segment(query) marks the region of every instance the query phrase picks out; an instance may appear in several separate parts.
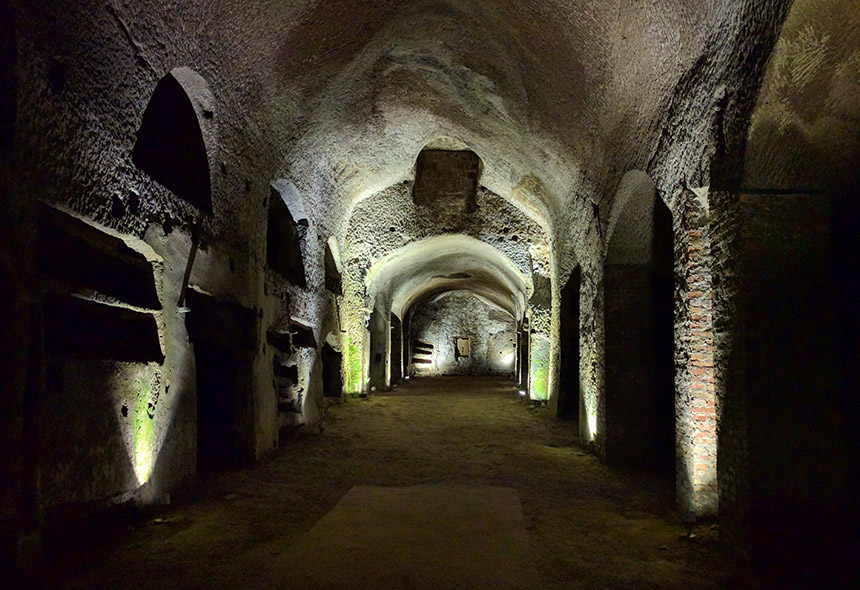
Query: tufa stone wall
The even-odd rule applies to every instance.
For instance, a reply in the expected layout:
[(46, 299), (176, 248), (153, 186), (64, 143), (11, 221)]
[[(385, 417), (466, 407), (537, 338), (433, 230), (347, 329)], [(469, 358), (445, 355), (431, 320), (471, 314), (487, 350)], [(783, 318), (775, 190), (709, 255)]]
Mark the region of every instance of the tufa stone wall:
[[(483, 302), (467, 291), (454, 291), (435, 301), (429, 302), (415, 312), (412, 318), (410, 341), (416, 340), (433, 345), (432, 366), (413, 365), (413, 371), (438, 375), (463, 375), (500, 374), (513, 375), (516, 351), (516, 324), (510, 315)], [(457, 338), (468, 339), (470, 351), (467, 357), (461, 356), (456, 349)]]

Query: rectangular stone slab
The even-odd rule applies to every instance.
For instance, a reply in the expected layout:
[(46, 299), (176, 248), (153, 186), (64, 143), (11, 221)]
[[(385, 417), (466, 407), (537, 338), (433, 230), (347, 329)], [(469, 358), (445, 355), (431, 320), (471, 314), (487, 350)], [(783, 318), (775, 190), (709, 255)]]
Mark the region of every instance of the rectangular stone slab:
[(400, 487), (357, 486), (351, 489), (330, 512), (274, 562), (261, 581), (265, 588), (339, 589), (441, 589), (445, 588), (494, 589), (531, 589), (539, 586), (517, 492), (511, 488), (473, 485), (443, 485)]

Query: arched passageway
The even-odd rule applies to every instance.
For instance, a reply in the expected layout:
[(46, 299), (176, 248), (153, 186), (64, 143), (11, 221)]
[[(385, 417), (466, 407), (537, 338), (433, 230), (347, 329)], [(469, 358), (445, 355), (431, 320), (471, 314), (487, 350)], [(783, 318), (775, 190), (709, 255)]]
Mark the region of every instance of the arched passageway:
[[(678, 522), (709, 535), (716, 516), (724, 549), (759, 565), (762, 580), (835, 586), (852, 563), (852, 521), (850, 419), (855, 400), (858, 153), (860, 24), (855, 0), (659, 0), (618, 4), (596, 0), (341, 0), (328, 2), (209, 3), (193, 0), (159, 3), (57, 1), (0, 4), (0, 248), (2, 328), (0, 447), (0, 571), (8, 563), (37, 576), (116, 506), (160, 506), (191, 491), (200, 472), (271, 462), (272, 471), (210, 474), (216, 496), (181, 513), (208, 531), (218, 506), (226, 522), (217, 537), (164, 534), (186, 548), (126, 569), (162, 582), (177, 570), (170, 555), (192, 555), (238, 588), (228, 555), (237, 536), (254, 545), (243, 571), (260, 571), (340, 499), (351, 502), (350, 486), (468, 485), (513, 488), (519, 498), (494, 513), (529, 538), (503, 555), (534, 556), (545, 586), (630, 587), (746, 586), (744, 578), (720, 580), (726, 562), (713, 553), (702, 568)], [(636, 467), (621, 482), (599, 462)], [(368, 544), (314, 555), (367, 555)], [(265, 496), (252, 519), (241, 510)], [(268, 483), (264, 492), (251, 483), (261, 472)], [(662, 496), (673, 473), (677, 491)]]
[(668, 209), (657, 196), (652, 181), (642, 172), (631, 172), (623, 178), (614, 203), (604, 273), (604, 286), (606, 333), (606, 452), (609, 462), (651, 469), (671, 476), (675, 472), (675, 399), (673, 251), (672, 219)]
[(495, 374), (513, 377), (517, 352), (516, 341), (516, 325), (510, 313), (481, 299), (467, 290), (455, 290), (442, 293), (420, 304), (413, 304), (413, 309), (408, 311), (411, 315), (409, 340), (432, 346), (431, 364), (426, 366), (413, 366), (411, 374), (420, 373), (432, 375), (478, 375)]
[(468, 236), (452, 235), (429, 238), (392, 252), (374, 265), (366, 276), (367, 298), (373, 301), (373, 311), (367, 319), (367, 336), (369, 344), (368, 390), (386, 390), (392, 383), (391, 377), (400, 376), (399, 361), (406, 357), (405, 375), (484, 374), (506, 374), (513, 378), (519, 351), (515, 318), (525, 314), (528, 297), (528, 280), (513, 262), (493, 246)]

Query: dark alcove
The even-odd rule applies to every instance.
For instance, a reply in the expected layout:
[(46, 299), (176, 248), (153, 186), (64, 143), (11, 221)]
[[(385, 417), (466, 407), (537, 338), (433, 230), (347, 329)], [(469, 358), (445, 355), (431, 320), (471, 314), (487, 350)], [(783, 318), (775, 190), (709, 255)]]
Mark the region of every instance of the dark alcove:
[(160, 80), (144, 113), (132, 156), (133, 164), (182, 199), (206, 212), (212, 213), (212, 200), (209, 162), (203, 136), (195, 109), (187, 92), (171, 71)]

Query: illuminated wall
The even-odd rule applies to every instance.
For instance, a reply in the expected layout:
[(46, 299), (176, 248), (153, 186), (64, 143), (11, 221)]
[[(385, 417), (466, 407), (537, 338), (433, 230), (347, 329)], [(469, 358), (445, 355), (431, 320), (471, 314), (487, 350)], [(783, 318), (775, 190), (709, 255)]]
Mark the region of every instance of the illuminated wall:
[[(417, 309), (412, 319), (411, 338), (431, 344), (433, 348), (433, 363), (428, 367), (414, 366), (414, 371), (436, 375), (461, 374), (511, 374), (514, 368), (516, 336), (514, 320), (509, 313), (489, 305), (467, 291), (453, 291), (441, 296), (438, 300), (432, 301)], [(456, 339), (467, 339), (469, 343), (469, 353), (466, 357), (456, 350)]]

